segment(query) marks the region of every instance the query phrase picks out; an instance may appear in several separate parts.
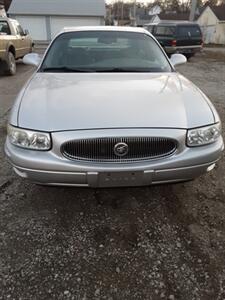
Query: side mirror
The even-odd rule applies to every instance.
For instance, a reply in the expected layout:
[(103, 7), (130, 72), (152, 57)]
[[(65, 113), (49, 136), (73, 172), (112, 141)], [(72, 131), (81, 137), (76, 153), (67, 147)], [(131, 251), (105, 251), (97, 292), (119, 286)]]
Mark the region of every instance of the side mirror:
[(184, 55), (180, 54), (172, 54), (170, 60), (170, 61), (172, 64), (174, 66), (186, 63), (187, 61), (187, 59)]
[(41, 58), (39, 54), (35, 53), (30, 53), (26, 55), (23, 58), (23, 63), (28, 65), (32, 65), (38, 67), (41, 61)]
[(25, 36), (29, 35), (29, 32), (26, 28), (24, 31)]

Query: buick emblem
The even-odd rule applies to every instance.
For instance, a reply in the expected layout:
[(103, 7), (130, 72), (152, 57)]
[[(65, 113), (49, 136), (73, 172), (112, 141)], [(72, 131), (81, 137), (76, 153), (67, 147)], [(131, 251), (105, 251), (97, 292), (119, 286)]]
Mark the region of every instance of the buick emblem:
[(127, 144), (125, 143), (119, 142), (121, 143), (116, 144), (114, 147), (114, 152), (116, 156), (123, 157), (127, 155), (129, 150), (129, 148)]

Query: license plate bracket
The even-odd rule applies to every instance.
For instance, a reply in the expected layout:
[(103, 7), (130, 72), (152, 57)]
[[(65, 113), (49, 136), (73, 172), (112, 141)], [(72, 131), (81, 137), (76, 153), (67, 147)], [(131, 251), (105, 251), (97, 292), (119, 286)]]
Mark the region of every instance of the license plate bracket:
[(151, 184), (151, 178), (148, 178), (148, 180), (145, 179), (147, 179), (144, 172), (142, 171), (124, 171), (120, 172), (100, 172), (98, 176), (98, 183), (99, 187), (112, 187), (139, 186), (143, 185), (142, 186)]

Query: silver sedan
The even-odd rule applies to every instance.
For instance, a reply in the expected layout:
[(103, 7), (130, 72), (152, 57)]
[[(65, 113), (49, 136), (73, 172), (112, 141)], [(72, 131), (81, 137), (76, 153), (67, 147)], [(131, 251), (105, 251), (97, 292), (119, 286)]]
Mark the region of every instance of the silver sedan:
[(34, 53), (24, 56), (24, 63), (36, 65), (38, 69), (22, 90), (15, 103), (10, 116), (5, 151), (13, 168), (18, 175), (39, 184), (93, 187), (136, 186), (191, 180), (213, 169), (224, 148), (220, 119), (214, 107), (208, 98), (192, 83), (175, 71), (174, 66), (186, 62), (186, 58), (180, 54), (174, 54), (169, 60), (160, 45), (152, 35), (143, 29), (121, 27), (83, 27), (81, 28), (69, 28), (60, 33), (49, 46), (43, 58)]

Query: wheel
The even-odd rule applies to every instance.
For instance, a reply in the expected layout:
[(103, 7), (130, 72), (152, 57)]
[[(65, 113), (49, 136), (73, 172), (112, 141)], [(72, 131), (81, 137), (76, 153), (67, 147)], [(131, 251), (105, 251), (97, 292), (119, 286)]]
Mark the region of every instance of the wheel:
[(6, 63), (5, 74), (12, 76), (16, 74), (16, 63), (14, 55), (11, 51), (9, 51), (7, 57)]

